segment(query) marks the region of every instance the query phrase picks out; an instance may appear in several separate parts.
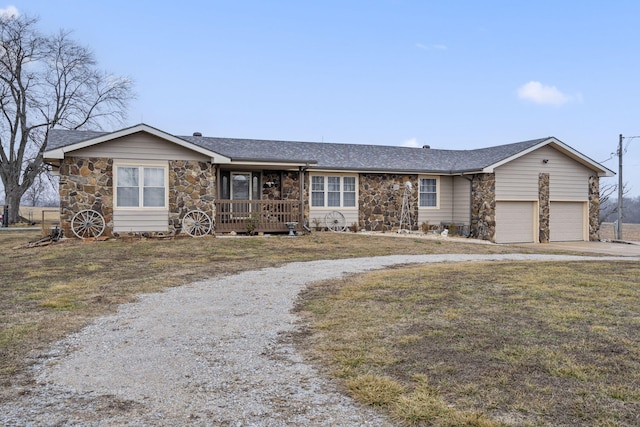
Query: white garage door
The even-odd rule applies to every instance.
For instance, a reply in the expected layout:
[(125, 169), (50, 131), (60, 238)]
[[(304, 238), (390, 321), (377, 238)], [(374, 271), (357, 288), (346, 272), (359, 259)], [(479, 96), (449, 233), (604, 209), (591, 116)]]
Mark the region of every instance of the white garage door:
[(496, 243), (528, 243), (538, 241), (534, 237), (534, 209), (535, 205), (534, 202), (527, 202), (503, 201), (496, 203), (496, 234), (495, 239)]
[(580, 241), (584, 240), (585, 221), (584, 220), (584, 211), (585, 203), (581, 202), (550, 202), (550, 241)]

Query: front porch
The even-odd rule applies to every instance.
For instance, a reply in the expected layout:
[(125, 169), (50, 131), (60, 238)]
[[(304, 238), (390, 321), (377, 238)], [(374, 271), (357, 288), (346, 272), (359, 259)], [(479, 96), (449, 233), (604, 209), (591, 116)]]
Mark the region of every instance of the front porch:
[(215, 231), (223, 233), (230, 232), (244, 233), (269, 232), (288, 232), (289, 228), (286, 223), (297, 223), (294, 230), (301, 231), (304, 220), (300, 200), (216, 200)]

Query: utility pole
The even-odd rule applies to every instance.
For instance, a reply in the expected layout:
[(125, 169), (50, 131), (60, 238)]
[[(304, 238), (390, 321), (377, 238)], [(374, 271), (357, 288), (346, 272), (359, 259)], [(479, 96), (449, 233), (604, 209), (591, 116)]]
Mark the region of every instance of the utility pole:
[(622, 240), (622, 222), (623, 200), (623, 147), (622, 149), (623, 136), (621, 133), (619, 136), (619, 144), (618, 151), (619, 163), (618, 176), (619, 180), (618, 187), (618, 207), (617, 236), (617, 240)]

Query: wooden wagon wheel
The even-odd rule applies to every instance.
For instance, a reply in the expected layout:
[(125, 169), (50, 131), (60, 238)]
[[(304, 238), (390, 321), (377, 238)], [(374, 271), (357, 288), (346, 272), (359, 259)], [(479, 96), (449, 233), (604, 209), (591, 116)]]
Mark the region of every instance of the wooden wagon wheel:
[(193, 237), (202, 237), (210, 233), (212, 226), (212, 222), (209, 216), (205, 212), (198, 210), (191, 210), (185, 215), (182, 220), (182, 226), (184, 231), (189, 235)]
[(92, 238), (99, 237), (104, 232), (105, 226), (105, 221), (103, 217), (99, 212), (89, 209), (78, 211), (72, 218), (71, 225), (72, 232), (79, 238)]
[(346, 221), (344, 216), (341, 212), (337, 211), (333, 211), (325, 214), (325, 224), (328, 229), (335, 232), (342, 231), (346, 230)]

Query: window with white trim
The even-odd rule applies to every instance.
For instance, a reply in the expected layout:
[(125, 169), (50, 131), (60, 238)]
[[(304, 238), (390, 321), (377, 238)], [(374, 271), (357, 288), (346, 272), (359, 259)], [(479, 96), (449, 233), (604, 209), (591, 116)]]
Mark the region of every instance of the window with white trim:
[(438, 207), (438, 194), (437, 196), (438, 185), (437, 178), (419, 178), (419, 207)]
[(356, 176), (343, 176), (331, 175), (327, 176), (321, 175), (311, 175), (311, 207), (356, 207)]
[(124, 165), (116, 167), (116, 208), (165, 208), (167, 191), (166, 186), (166, 182), (167, 168), (160, 166), (137, 166)]

